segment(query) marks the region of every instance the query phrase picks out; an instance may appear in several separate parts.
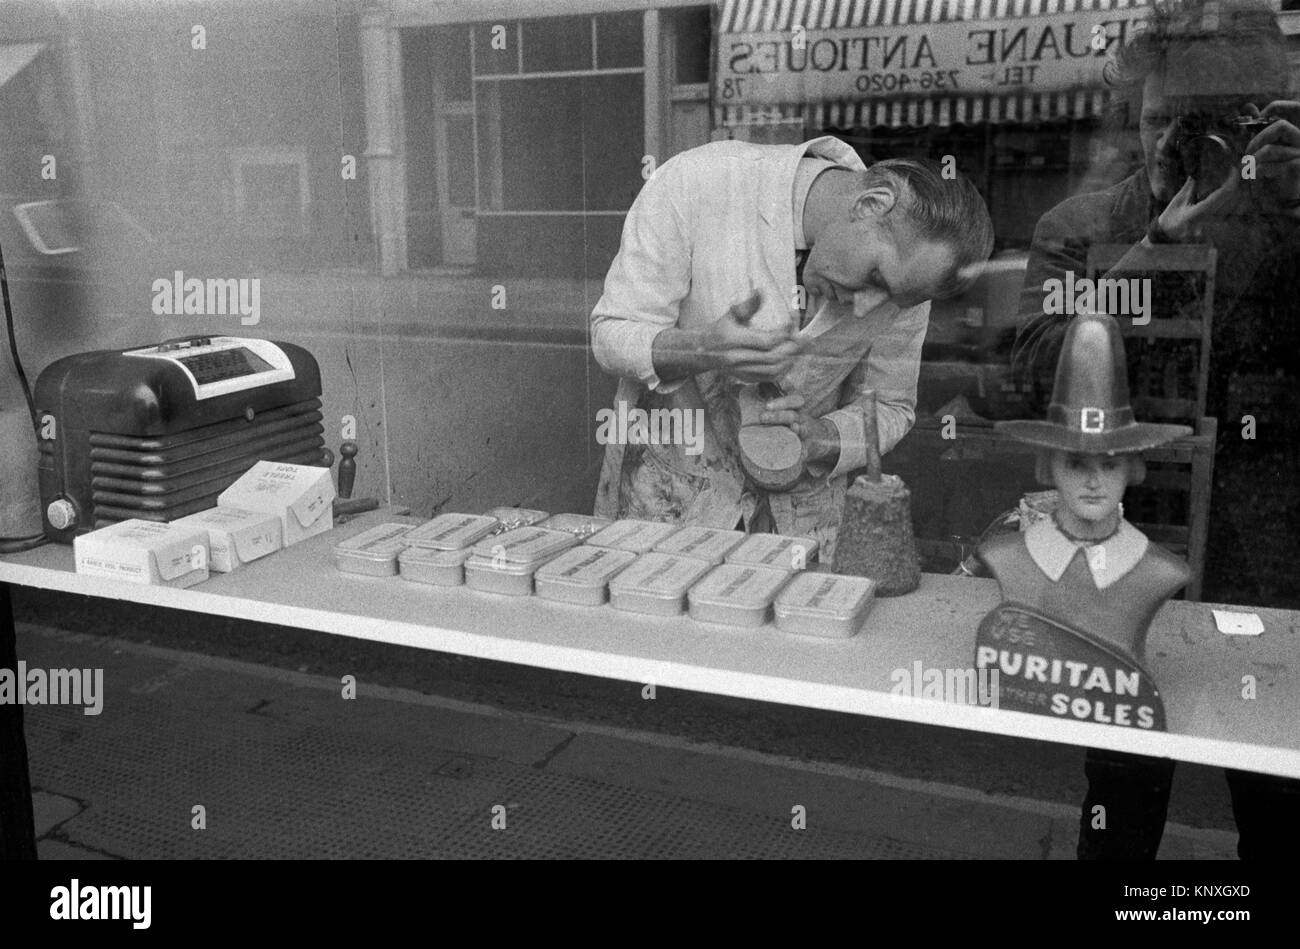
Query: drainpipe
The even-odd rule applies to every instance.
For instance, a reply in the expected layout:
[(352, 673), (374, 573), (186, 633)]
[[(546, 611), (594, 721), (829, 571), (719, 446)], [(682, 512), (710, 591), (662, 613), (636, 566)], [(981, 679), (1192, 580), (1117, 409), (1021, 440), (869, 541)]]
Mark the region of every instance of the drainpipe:
[(360, 34), (364, 81), (364, 96), (366, 147), (363, 154), (364, 170), (369, 185), (371, 226), (374, 237), (379, 272), (386, 277), (407, 269), (403, 221), (403, 188), (397, 141), (399, 123), (395, 114), (400, 107), (401, 69), (399, 33), (391, 24), (390, 12), (385, 3), (373, 2), (362, 12)]

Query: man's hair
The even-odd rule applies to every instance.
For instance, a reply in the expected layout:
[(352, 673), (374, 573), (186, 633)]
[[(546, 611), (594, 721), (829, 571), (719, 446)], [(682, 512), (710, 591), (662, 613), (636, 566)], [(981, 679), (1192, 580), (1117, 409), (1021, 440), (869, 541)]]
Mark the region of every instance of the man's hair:
[(1228, 104), (1232, 109), (1250, 102), (1261, 107), (1271, 101), (1288, 98), (1290, 69), (1286, 38), (1279, 26), (1275, 11), (1263, 0), (1155, 0), (1138, 33), (1116, 52), (1105, 68), (1104, 79), (1119, 92), (1113, 105), (1115, 119), (1121, 126), (1134, 127), (1140, 116), (1144, 86), (1149, 76), (1203, 77), (1209, 85), (1219, 84), (1221, 92), (1216, 98), (1236, 100)]
[(934, 298), (943, 299), (958, 295), (968, 288), (978, 274), (978, 266), (988, 260), (994, 245), (993, 226), (985, 201), (968, 178), (959, 174), (952, 178), (944, 177), (942, 165), (931, 160), (897, 158), (879, 161), (868, 167), (863, 178), (864, 187), (887, 187), (897, 196), (896, 208), (921, 239), (951, 247), (955, 258), (953, 270), (940, 285)]

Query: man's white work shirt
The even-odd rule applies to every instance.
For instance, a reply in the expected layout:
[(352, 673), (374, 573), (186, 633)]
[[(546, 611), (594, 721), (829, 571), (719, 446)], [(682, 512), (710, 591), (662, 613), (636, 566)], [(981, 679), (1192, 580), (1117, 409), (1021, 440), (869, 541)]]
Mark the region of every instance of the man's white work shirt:
[[(829, 136), (796, 146), (766, 146), (721, 141), (684, 152), (659, 167), (643, 187), (627, 217), (619, 251), (591, 317), (592, 350), (601, 367), (621, 377), (613, 409), (659, 411), (650, 441), (670, 432), (673, 413), (703, 411), (703, 449), (695, 455), (686, 444), (607, 444), (595, 506), (596, 514), (732, 528), (752, 517), (759, 497), (746, 484), (739, 461), (737, 383), (717, 370), (666, 383), (658, 378), (652, 362), (653, 339), (666, 328), (702, 330), (758, 288), (764, 301), (751, 326), (776, 330), (797, 319), (794, 250), (802, 228), (794, 217), (796, 175), (803, 156), (817, 156), (854, 171), (865, 168), (851, 147)], [(831, 420), (839, 433), (840, 453), (833, 470), (808, 473), (789, 491), (769, 496), (777, 531), (816, 537), (829, 560), (844, 500), (846, 473), (866, 463), (862, 392), (875, 389), (880, 451), (889, 451), (913, 424), (921, 348), (928, 322), (929, 302), (905, 309), (888, 302), (856, 317), (852, 305), (824, 301), (800, 334), (812, 343), (781, 382), (784, 391), (804, 395), (806, 414)]]

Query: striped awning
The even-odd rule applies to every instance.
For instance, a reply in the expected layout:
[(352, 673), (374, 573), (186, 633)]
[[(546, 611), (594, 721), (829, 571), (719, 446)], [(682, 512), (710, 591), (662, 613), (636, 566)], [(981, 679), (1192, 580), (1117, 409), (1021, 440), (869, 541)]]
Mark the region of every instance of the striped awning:
[(920, 24), (959, 21), (1008, 19), (1085, 11), (1106, 11), (1148, 6), (1147, 0), (723, 0), (719, 29), (723, 33), (770, 32), (791, 30), (800, 25), (808, 29), (842, 29), (869, 26)]
[(1102, 115), (1109, 95), (1103, 90), (1014, 95), (899, 99), (858, 102), (839, 100), (800, 105), (722, 107), (719, 111), (721, 125), (752, 125), (808, 123), (814, 128), (918, 127), (989, 123), (1023, 123), (1065, 120)]
[[(810, 95), (798, 102), (728, 103), (715, 93), (715, 122), (719, 125), (743, 125), (804, 122), (810, 131), (829, 128), (920, 127), (991, 123), (997, 124), (1076, 120), (1101, 115), (1109, 99), (1109, 91), (1098, 81), (1039, 91), (1024, 86), (1001, 92), (985, 87), (947, 93), (857, 95), (840, 93), (826, 98)], [(718, 26), (721, 52), (724, 39), (744, 40), (748, 35), (763, 41), (804, 28), (808, 44), (823, 36), (845, 36), (814, 31), (850, 30), (872, 36), (871, 27), (896, 30), (910, 25), (951, 24), (940, 29), (954, 31), (959, 23), (978, 30), (977, 21), (988, 21), (988, 28), (1018, 28), (1027, 18), (1044, 17), (1037, 23), (1061, 25), (1062, 18), (1078, 13), (1080, 37), (1088, 24), (1107, 19), (1107, 11), (1128, 11), (1129, 18), (1137, 19), (1149, 0), (724, 0)]]

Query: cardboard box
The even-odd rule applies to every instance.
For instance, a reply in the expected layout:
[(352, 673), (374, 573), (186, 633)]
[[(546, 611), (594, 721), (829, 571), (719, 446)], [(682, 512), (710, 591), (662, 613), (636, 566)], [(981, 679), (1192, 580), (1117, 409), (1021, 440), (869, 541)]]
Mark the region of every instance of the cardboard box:
[(189, 526), (206, 531), (209, 545), (209, 566), (212, 571), (229, 572), (240, 566), (279, 550), (283, 545), (283, 527), (279, 516), (272, 513), (216, 507), (171, 521), (173, 525)]
[(207, 532), (195, 527), (134, 519), (129, 519), (74, 538), (75, 571), (79, 574), (116, 578), (128, 582), (185, 588), (209, 578), (209, 559)]
[(218, 496), (218, 507), (277, 514), (281, 518), (283, 546), (289, 546), (333, 528), (333, 502), (335, 492), (329, 468), (265, 461), (259, 461), (252, 468)]

